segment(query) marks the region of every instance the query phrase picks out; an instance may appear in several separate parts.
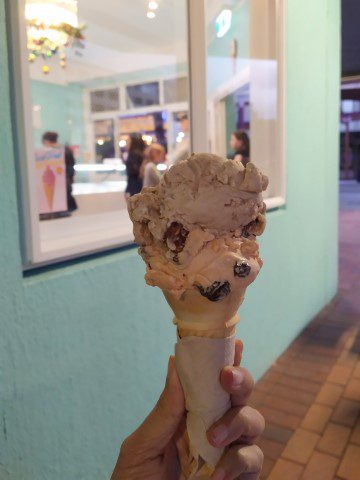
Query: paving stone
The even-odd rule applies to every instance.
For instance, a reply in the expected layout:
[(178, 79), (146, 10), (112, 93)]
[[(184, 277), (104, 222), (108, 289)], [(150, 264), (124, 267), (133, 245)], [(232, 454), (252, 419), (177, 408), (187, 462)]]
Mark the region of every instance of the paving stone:
[(339, 365), (335, 364), (337, 365), (334, 365), (328, 377), (327, 376), (327, 381), (341, 385), (346, 385), (349, 379), (351, 374), (352, 368), (347, 366)]
[(337, 423), (350, 427), (354, 426), (360, 410), (360, 406), (358, 402), (342, 398), (337, 405), (335, 409), (331, 418), (331, 421)]
[(306, 464), (310, 458), (320, 438), (319, 434), (302, 429), (296, 430), (291, 438), (287, 444), (281, 456), (290, 460), (295, 461), (302, 464)]
[(347, 448), (343, 458), (340, 464), (337, 474), (341, 478), (347, 480), (359, 480), (360, 466), (360, 446), (350, 445)]
[(343, 396), (348, 399), (360, 402), (360, 379), (353, 378), (351, 379), (350, 379), (345, 389)]
[(335, 384), (329, 383), (325, 383), (322, 387), (316, 398), (316, 403), (318, 403), (329, 406), (334, 407), (337, 403), (345, 387)]
[(352, 433), (351, 439), (350, 441), (355, 444), (360, 445), (360, 418), (357, 422), (355, 427)]
[(341, 456), (344, 450), (350, 436), (351, 428), (332, 423), (329, 423), (326, 428), (322, 437), (317, 445), (317, 449), (323, 452), (336, 456)]
[(360, 361), (358, 361), (355, 368), (353, 373), (353, 377), (358, 378), (360, 378)]
[(299, 390), (295, 388), (290, 388), (286, 385), (276, 384), (272, 390), (271, 393), (278, 396), (299, 402), (308, 406), (313, 403), (316, 396), (315, 393)]
[(303, 417), (309, 409), (308, 405), (305, 405), (296, 401), (291, 400), (284, 398), (271, 394), (267, 394), (263, 399), (263, 405), (275, 408), (284, 412), (295, 415), (299, 417)]
[(294, 430), (298, 427), (301, 421), (301, 417), (289, 414), (280, 410), (265, 406), (261, 406), (261, 412), (267, 422), (273, 423), (280, 426)]
[(262, 436), (258, 439), (256, 443), (262, 450), (266, 458), (268, 458), (272, 459), (276, 461), (281, 455), (281, 454), (284, 449), (284, 444), (274, 441)]
[(283, 427), (276, 425), (271, 424), (267, 424), (265, 428), (265, 430), (262, 435), (264, 437), (275, 441), (284, 444), (286, 444), (293, 434), (293, 430)]
[(287, 460), (279, 459), (276, 463), (267, 480), (299, 480), (303, 471), (303, 467), (297, 464)]
[(322, 453), (318, 452), (314, 452), (309, 462), (306, 467), (303, 475), (300, 480), (332, 480), (337, 468), (339, 463), (339, 459), (329, 455)]
[(358, 359), (358, 355), (357, 354), (347, 350), (344, 350), (338, 358), (336, 364), (349, 367), (353, 368), (356, 363)]
[(304, 392), (317, 394), (320, 389), (320, 387), (319, 383), (308, 380), (297, 378), (292, 377), (287, 375), (284, 375), (279, 378), (278, 383), (286, 386), (290, 388), (295, 388), (298, 390), (304, 391)]
[(302, 428), (319, 433), (323, 432), (328, 421), (333, 411), (331, 407), (326, 406), (318, 404), (313, 404), (308, 411), (301, 425)]
[(275, 461), (269, 458), (266, 458), (265, 456), (264, 460), (261, 473), (260, 476), (260, 480), (267, 480), (269, 475), (275, 464)]

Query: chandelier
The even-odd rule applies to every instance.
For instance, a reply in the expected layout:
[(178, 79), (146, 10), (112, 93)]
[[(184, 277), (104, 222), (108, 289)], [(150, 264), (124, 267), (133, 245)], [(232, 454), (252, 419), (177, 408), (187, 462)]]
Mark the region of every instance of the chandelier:
[[(84, 39), (83, 34), (84, 25), (79, 27), (77, 11), (77, 1), (73, 0), (27, 0), (25, 8), (25, 15), (27, 26), (27, 36), (28, 60), (33, 63), (39, 56), (47, 61), (56, 55), (59, 57), (59, 63), (62, 68), (66, 68), (66, 59), (65, 48), (70, 47), (79, 46), (83, 48), (83, 45), (80, 41)], [(43, 74), (49, 74), (50, 68), (46, 63), (42, 68)]]

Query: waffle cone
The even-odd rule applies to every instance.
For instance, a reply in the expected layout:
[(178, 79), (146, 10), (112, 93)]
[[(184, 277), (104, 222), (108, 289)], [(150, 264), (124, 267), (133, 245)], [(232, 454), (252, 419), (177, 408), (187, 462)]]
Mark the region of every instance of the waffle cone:
[(47, 183), (43, 182), (43, 186), (45, 194), (50, 210), (53, 210), (53, 203), (55, 186), (53, 185), (48, 185)]
[(178, 334), (179, 338), (183, 338), (187, 337), (192, 336), (207, 338), (226, 338), (236, 333), (236, 324), (225, 327), (219, 329), (199, 330), (186, 328), (182, 328), (178, 325)]

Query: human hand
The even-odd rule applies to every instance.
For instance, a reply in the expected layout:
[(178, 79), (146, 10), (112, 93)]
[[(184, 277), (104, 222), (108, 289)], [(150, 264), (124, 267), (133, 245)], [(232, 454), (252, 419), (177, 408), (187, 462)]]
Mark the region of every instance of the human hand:
[[(155, 407), (139, 428), (123, 441), (117, 463), (110, 480), (184, 480), (181, 471), (181, 464), (185, 463), (188, 452), (186, 429), (186, 416), (184, 396), (180, 381), (177, 374), (173, 357), (170, 357), (165, 387)], [(259, 447), (253, 444), (254, 440), (263, 432), (265, 422), (261, 414), (254, 409), (246, 405), (255, 383), (247, 370), (239, 367), (242, 351), (242, 342), (236, 341), (234, 367), (227, 366), (221, 371), (220, 381), (222, 386), (231, 396), (232, 407), (207, 432), (209, 443), (217, 447), (229, 446), (219, 463), (212, 477), (213, 480), (257, 480), (261, 470), (263, 459), (263, 455)]]

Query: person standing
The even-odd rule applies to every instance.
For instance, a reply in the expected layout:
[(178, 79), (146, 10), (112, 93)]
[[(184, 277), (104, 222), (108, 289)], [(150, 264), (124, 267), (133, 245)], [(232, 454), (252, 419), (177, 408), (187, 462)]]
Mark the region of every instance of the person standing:
[[(68, 211), (70, 212), (75, 211), (78, 207), (75, 199), (72, 193), (72, 185), (74, 180), (75, 172), (74, 168), (75, 164), (75, 159), (71, 148), (65, 145), (64, 150), (65, 163), (66, 177), (66, 190)], [(51, 148), (56, 148), (61, 146), (58, 142), (59, 133), (52, 131), (46, 131), (42, 136), (42, 143), (44, 147)]]
[(248, 136), (246, 132), (238, 130), (231, 134), (230, 141), (230, 145), (234, 152), (234, 154), (229, 157), (236, 161), (241, 162), (245, 166), (250, 160), (250, 141)]
[(130, 143), (128, 151), (128, 156), (126, 162), (127, 184), (125, 192), (125, 197), (128, 198), (140, 192), (143, 186), (143, 182), (140, 173), (141, 166), (144, 159), (144, 153), (146, 145), (140, 134), (132, 134), (130, 137)]
[(158, 144), (153, 144), (147, 148), (145, 152), (145, 157), (141, 167), (141, 171), (140, 174), (143, 180), (143, 187), (153, 187), (157, 185), (160, 181), (161, 175), (157, 167), (160, 163), (165, 163), (166, 159), (166, 154), (165, 149), (162, 145)]

